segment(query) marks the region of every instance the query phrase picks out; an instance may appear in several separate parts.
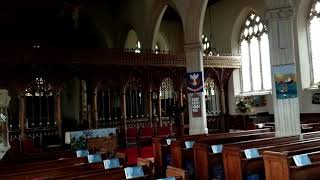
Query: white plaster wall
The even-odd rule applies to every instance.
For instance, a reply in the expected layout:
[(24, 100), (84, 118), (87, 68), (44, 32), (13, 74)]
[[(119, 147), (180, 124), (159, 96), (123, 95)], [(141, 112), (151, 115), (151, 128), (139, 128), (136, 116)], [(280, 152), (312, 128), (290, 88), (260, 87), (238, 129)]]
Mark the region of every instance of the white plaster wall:
[(183, 28), (181, 23), (177, 23), (172, 21), (162, 21), (159, 30), (162, 35), (167, 41), (166, 41), (170, 51), (180, 53), (184, 52), (184, 43)]

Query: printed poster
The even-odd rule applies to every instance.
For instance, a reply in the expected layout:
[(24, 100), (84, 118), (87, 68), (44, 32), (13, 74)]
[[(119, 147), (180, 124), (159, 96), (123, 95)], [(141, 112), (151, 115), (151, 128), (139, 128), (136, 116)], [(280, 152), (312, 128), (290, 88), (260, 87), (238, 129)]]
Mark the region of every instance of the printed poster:
[(290, 64), (288, 65), (283, 65), (275, 66), (272, 68), (272, 72), (274, 76), (276, 92), (276, 95), (277, 99), (283, 99), (292, 98), (296, 98), (297, 96), (297, 86), (296, 71), (295, 66), (294, 64)]
[(187, 73), (187, 78), (186, 76), (187, 83), (187, 87), (188, 93), (192, 93), (203, 92), (203, 87), (202, 72), (193, 72), (191, 73)]

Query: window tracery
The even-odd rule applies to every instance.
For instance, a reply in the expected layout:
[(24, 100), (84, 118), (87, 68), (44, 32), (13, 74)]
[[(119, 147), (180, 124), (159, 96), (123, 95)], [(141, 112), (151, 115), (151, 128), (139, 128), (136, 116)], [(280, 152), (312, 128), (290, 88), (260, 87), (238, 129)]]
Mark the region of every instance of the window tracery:
[(140, 41), (137, 41), (136, 46), (134, 52), (137, 53), (141, 53), (141, 46)]
[(51, 84), (41, 77), (38, 77), (28, 85), (30, 86), (25, 90), (26, 102), (26, 122), (27, 128), (42, 127), (53, 126), (55, 122), (53, 116), (54, 116), (53, 111), (54, 113), (54, 105), (53, 90)]
[(207, 115), (218, 115), (220, 112), (219, 100), (218, 93), (215, 86), (214, 80), (211, 78), (207, 78), (205, 82), (205, 89), (206, 105), (206, 109)]
[(243, 27), (240, 38), (240, 49), (242, 58), (241, 77), (242, 93), (253, 93), (261, 91), (269, 91), (272, 89), (271, 78), (270, 57), (269, 48), (269, 42), (267, 32), (267, 28), (262, 21), (261, 17), (253, 13), (246, 19)]
[(211, 44), (207, 36), (203, 35), (202, 36), (202, 41), (204, 53), (204, 55), (208, 56), (212, 56), (213, 53), (212, 52)]
[(161, 107), (161, 114), (163, 117), (167, 117), (173, 115), (174, 115), (175, 108), (176, 104), (176, 93), (174, 89), (174, 84), (171, 78), (165, 78), (162, 82), (160, 88)]

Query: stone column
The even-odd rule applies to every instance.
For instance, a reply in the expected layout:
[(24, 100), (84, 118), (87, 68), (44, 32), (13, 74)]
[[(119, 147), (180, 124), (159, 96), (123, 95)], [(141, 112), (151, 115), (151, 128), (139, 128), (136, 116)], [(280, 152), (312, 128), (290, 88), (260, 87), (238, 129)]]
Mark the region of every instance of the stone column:
[(23, 92), (19, 92), (18, 99), (19, 97), (19, 122), (20, 132), (20, 136), (22, 139), (26, 137), (25, 132), (26, 115), (26, 105), (25, 94)]
[(94, 88), (92, 95), (92, 128), (98, 128), (98, 110), (97, 105), (98, 107), (97, 102), (97, 88)]
[(153, 126), (154, 128), (153, 120), (152, 122), (153, 118), (153, 114), (152, 101), (152, 92), (153, 94), (152, 90), (149, 90), (148, 94), (147, 95), (147, 106), (146, 117), (150, 119), (149, 120), (152, 128)]
[(55, 120), (59, 136), (62, 140), (63, 137), (62, 126), (61, 109), (61, 98), (60, 93), (61, 95), (61, 90), (57, 90), (59, 91), (55, 92), (54, 96), (55, 100), (55, 112), (54, 117), (55, 115)]
[[(161, 102), (160, 89), (157, 93), (158, 101), (158, 115), (160, 126), (162, 126), (161, 113)], [(159, 126), (159, 124), (156, 125)]]
[[(270, 51), (271, 66), (273, 70), (277, 67), (288, 64), (292, 65), (293, 69), (296, 69), (296, 64), (294, 48), (294, 38), (293, 34), (294, 28), (294, 8), (290, 0), (268, 0), (268, 9), (266, 15), (268, 22), (268, 31)], [(275, 121), (276, 135), (279, 136), (285, 136), (296, 135), (301, 134), (300, 121), (299, 98), (277, 99), (275, 87), (275, 82), (274, 75), (272, 75), (273, 96), (273, 101)], [(293, 70), (295, 74), (297, 74), (296, 70)]]
[[(201, 117), (193, 117), (192, 108), (192, 99), (193, 93), (189, 93), (188, 96), (189, 121), (189, 134), (204, 134), (208, 133), (207, 122), (206, 112), (205, 99), (205, 93), (203, 92), (198, 92), (200, 93), (196, 93), (199, 97), (200, 95), (201, 113)], [(202, 84), (204, 84), (204, 78), (203, 57), (202, 44), (203, 43), (199, 42), (198, 43), (190, 44), (185, 45), (186, 60), (187, 70), (188, 73), (197, 72), (202, 72)]]
[[(182, 107), (184, 106), (183, 101), (183, 92), (181, 88), (178, 92), (178, 102), (177, 102), (179, 107), (183, 108)], [(182, 111), (181, 116), (181, 123), (184, 127), (184, 114)]]

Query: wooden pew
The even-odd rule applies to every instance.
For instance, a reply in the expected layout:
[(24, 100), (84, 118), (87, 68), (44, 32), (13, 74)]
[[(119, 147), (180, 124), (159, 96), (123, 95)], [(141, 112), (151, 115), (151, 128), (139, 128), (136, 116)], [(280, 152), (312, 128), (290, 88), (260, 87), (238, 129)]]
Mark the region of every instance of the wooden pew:
[[(41, 180), (50, 179), (61, 180), (77, 179), (81, 179), (106, 180), (104, 179), (118, 180), (125, 179), (125, 175), (124, 170), (123, 168), (117, 168), (115, 169), (104, 170), (92, 171), (88, 170), (81, 172), (76, 172), (65, 174), (58, 176), (41, 178)], [(147, 166), (142, 166), (145, 174), (146, 175), (140, 178), (133, 178), (136, 179), (148, 179), (152, 180), (153, 178), (147, 173), (150, 172), (150, 171)], [(101, 162), (100, 164), (96, 164), (99, 166), (102, 166)]]
[[(266, 180), (273, 180), (277, 179), (286, 180), (314, 180), (319, 179), (320, 175), (320, 151), (319, 145), (318, 147), (298, 149), (290, 151), (272, 150), (264, 151), (263, 154), (264, 164), (265, 168)], [(293, 155), (297, 155), (300, 154), (308, 154), (309, 157), (312, 163), (311, 165), (304, 166), (302, 167), (296, 166), (293, 159)]]
[[(194, 157), (196, 177), (198, 179), (207, 179), (211, 178), (209, 173), (210, 169), (208, 168), (212, 167), (217, 164), (222, 164), (223, 162), (221, 154), (213, 154), (210, 145), (221, 144), (225, 144), (230, 143), (227, 139), (222, 143), (214, 142), (206, 141), (208, 142), (202, 141), (197, 141), (199, 142), (194, 145)], [(303, 139), (319, 138), (320, 136), (320, 132), (313, 132), (309, 133), (306, 133), (301, 136), (305, 138)], [(261, 160), (262, 162), (262, 157)]]
[[(154, 139), (153, 137), (153, 141), (154, 161), (154, 165), (157, 170), (156, 173), (156, 177), (158, 177), (164, 175), (165, 171), (165, 160), (166, 154), (171, 154), (171, 146), (167, 145), (166, 142), (166, 137), (155, 137)], [(261, 129), (245, 131), (235, 132), (233, 133), (242, 134), (247, 134), (264, 133), (269, 132), (272, 130), (268, 128), (264, 129)], [(188, 136), (178, 137), (177, 139), (185, 138), (194, 139), (198, 137), (205, 136), (207, 135), (190, 135)], [(225, 134), (227, 133), (217, 133), (219, 134), (215, 134), (213, 135)]]
[[(255, 134), (258, 132), (271, 131), (268, 129), (265, 130), (263, 129), (260, 130), (252, 130), (235, 132), (225, 133), (212, 134), (204, 136), (198, 137), (194, 137), (180, 138), (175, 141), (172, 142), (171, 147), (171, 158), (172, 158), (171, 162), (171, 166), (184, 169), (183, 168), (183, 161), (185, 158), (185, 156), (193, 156), (193, 152), (192, 150), (188, 151), (186, 150), (185, 145), (185, 141), (196, 141), (196, 142), (202, 139), (209, 138), (219, 139), (223, 138), (234, 137), (249, 134)], [(271, 136), (269, 135), (268, 135), (269, 137)]]
[(47, 168), (45, 169), (54, 168), (58, 166), (56, 165), (63, 166), (67, 166), (76, 164), (85, 163), (87, 162), (87, 158), (62, 158), (64, 159), (60, 159), (51, 161), (44, 161), (32, 163), (16, 164), (17, 165), (1, 166), (0, 169), (0, 174), (8, 174), (18, 172), (20, 173), (32, 171), (38, 169)]
[(168, 166), (166, 172), (166, 176), (169, 177), (176, 177), (176, 179), (187, 180), (189, 180), (188, 173), (184, 170), (170, 166)]
[[(43, 177), (47, 177), (65, 175), (66, 173), (71, 175), (72, 174), (76, 175), (90, 173), (104, 172), (103, 163), (93, 164), (87, 164), (87, 158), (68, 158), (70, 159), (65, 159), (54, 161), (41, 162), (35, 163), (26, 163), (22, 165), (18, 166), (12, 166), (7, 172), (5, 168), (0, 174), (0, 179), (17, 179), (24, 178), (29, 179)], [(122, 154), (115, 154), (119, 159), (121, 164), (124, 164), (125, 158), (121, 160)]]
[(320, 146), (320, 141), (317, 139), (303, 140), (299, 140), (296, 135), (291, 137), (280, 138), (270, 141), (261, 140), (258, 142), (255, 140), (246, 142), (230, 144), (225, 144), (223, 151), (223, 160), (225, 175), (226, 179), (245, 179), (247, 172), (256, 172), (263, 171), (263, 164), (262, 157), (255, 158), (249, 159), (245, 158), (244, 150), (250, 148), (255, 148), (262, 152), (269, 149), (277, 149), (285, 151), (289, 150), (293, 150), (299, 148), (309, 148), (315, 145), (319, 145), (318, 150)]
[[(196, 179), (201, 179), (203, 180), (210, 179), (209, 170), (210, 172), (209, 168), (214, 164), (221, 164), (222, 166), (222, 155), (220, 154), (213, 154), (211, 149), (211, 145), (224, 144), (237, 142), (246, 141), (250, 140), (257, 139), (269, 138), (274, 136), (274, 133), (257, 133), (259, 134), (247, 135), (242, 135), (234, 137), (218, 138), (205, 138), (200, 140), (194, 145), (193, 150), (193, 154), (195, 170)], [(184, 159), (189, 158), (184, 155)]]

